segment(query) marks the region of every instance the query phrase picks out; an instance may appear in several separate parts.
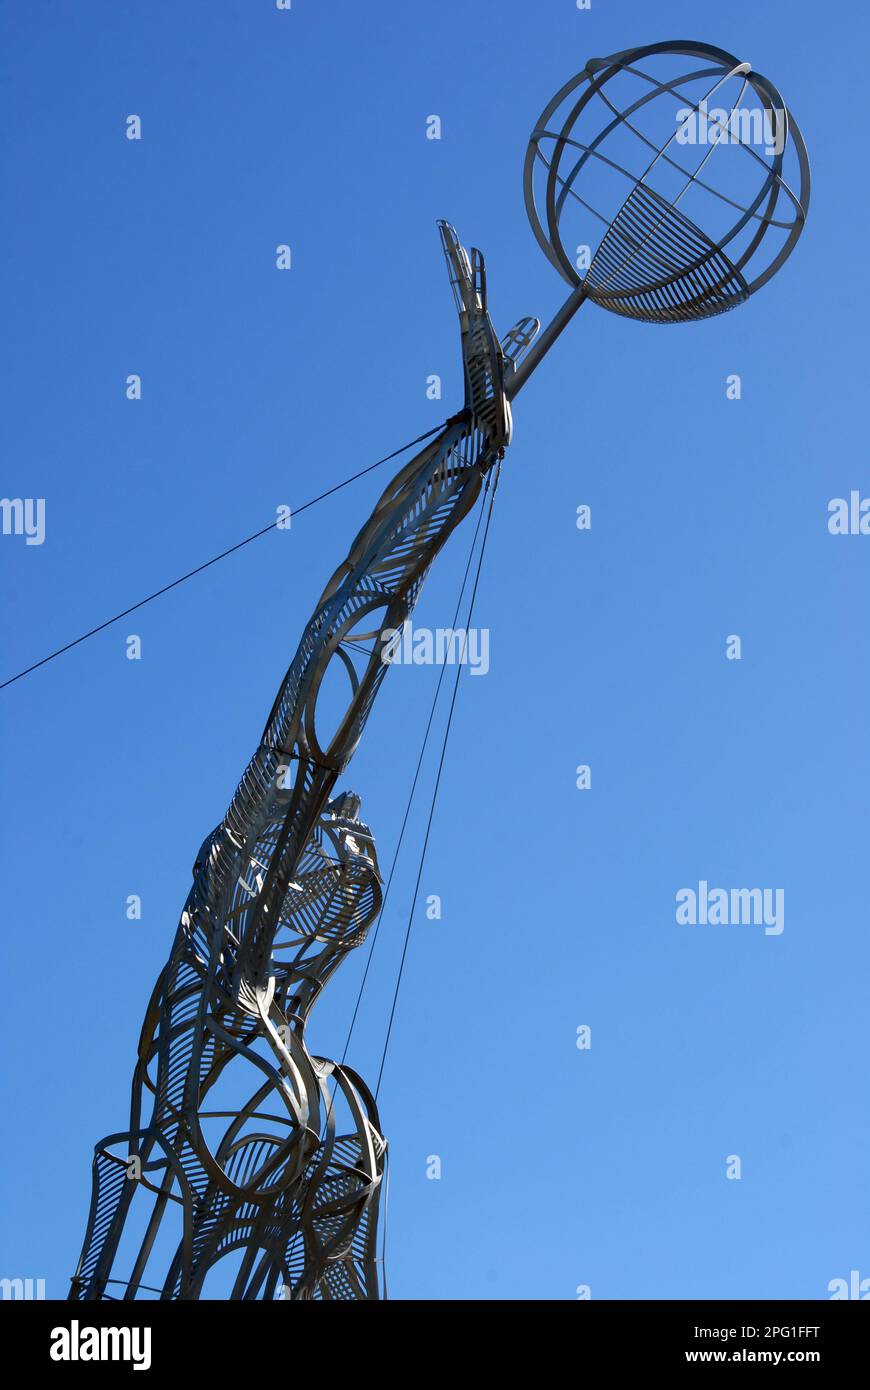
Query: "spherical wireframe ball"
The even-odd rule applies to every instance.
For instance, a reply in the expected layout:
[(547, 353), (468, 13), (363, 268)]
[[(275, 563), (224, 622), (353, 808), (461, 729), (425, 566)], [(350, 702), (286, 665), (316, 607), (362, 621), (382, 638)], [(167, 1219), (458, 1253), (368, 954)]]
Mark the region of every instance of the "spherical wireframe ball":
[(540, 116), (527, 149), (524, 178), (526, 208), (539, 245), (566, 281), (602, 307), (640, 321), (666, 323), (699, 320), (735, 307), (766, 282), (790, 255), (803, 228), (809, 204), (810, 178), (806, 144), (775, 86), (745, 63), (720, 49), (690, 42), (667, 42), (593, 60), (559, 91)]

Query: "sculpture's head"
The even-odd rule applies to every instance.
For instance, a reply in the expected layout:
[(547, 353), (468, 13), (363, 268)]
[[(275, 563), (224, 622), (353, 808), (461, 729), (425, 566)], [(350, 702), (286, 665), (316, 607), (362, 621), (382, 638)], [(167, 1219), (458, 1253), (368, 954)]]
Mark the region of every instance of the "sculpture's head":
[(744, 301), (776, 272), (792, 251), (803, 229), (809, 203), (810, 179), (806, 149), (798, 127), (772, 83), (727, 52), (697, 43), (672, 41), (593, 60), (559, 91), (543, 112), (530, 139), (525, 166), (525, 203), (539, 245), (566, 281), (600, 306), (638, 320), (660, 323), (693, 321), (723, 312)]

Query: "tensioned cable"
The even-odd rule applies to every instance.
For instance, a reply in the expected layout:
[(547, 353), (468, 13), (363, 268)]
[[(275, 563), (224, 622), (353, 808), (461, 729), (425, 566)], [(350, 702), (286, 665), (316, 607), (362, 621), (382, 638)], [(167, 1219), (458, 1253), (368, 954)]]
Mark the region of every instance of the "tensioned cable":
[[(468, 612), (463, 641), (463, 648), (458, 666), (442, 747), (415, 887), (407, 924), (403, 949), (375, 1091), (375, 1101), (378, 1096), (389, 1044), (404, 967), (428, 843), (456, 700), (466, 644), (484, 557), (500, 470), (500, 461), (496, 466), (486, 523)], [(386, 1256), (389, 1198), (389, 1149), (385, 1158), (385, 1192), (380, 1263), (381, 1267), (385, 1299), (387, 1295), (387, 1271)]]
[[(365, 968), (342, 1054), (341, 1065), (345, 1063), (352, 1035), (356, 1022), (379, 932), (389, 896), (390, 890), (417, 786), (443, 682), (446, 665), (442, 664), (440, 670), (403, 818), (381, 906), (373, 932)], [(454, 613), (452, 627), (455, 629), (471, 566), (486, 503), (486, 493), (480, 509)]]
[(465, 650), (485, 553), (500, 469), (500, 462), (496, 467), (484, 531), (463, 639), (462, 649), (455, 679), (429, 813), (415, 886), (407, 923), (404, 942), (374, 1096), (377, 1101), (393, 1026), (400, 987), (402, 981), (413, 921), (445, 759), (448, 742), (464, 660)]
[[(267, 526), (262, 528), (134, 604), (101, 623), (1, 683), (0, 690), (4, 689), (104, 630), (115, 623), (204, 571), (213, 565), (276, 528), (279, 523), (277, 519)], [(426, 432), (295, 509), (291, 509), (291, 516), (296, 516), (419, 443), (444, 429), (446, 424), (441, 424)]]

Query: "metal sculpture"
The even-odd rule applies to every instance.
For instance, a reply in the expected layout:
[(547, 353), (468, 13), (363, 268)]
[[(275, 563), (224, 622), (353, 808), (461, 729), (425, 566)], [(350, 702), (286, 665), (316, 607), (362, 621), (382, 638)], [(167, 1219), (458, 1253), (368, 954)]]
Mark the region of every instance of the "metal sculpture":
[[(384, 639), (408, 619), (429, 565), (475, 500), (510, 438), (504, 378), (529, 335), (523, 323), (500, 346), (487, 313), (482, 257), (469, 258), (446, 223), (441, 235), (460, 314), (467, 393), (465, 410), (395, 476), (320, 598), (227, 814), (202, 846), (171, 954), (152, 997), (139, 1047), (129, 1131), (111, 1136), (97, 1147), (90, 1219), (72, 1295), (79, 1298), (104, 1297), (118, 1287), (128, 1299), (147, 1289), (175, 1299), (199, 1298), (208, 1270), (234, 1250), (244, 1250), (232, 1297), (375, 1298), (380, 1293), (374, 1241), (385, 1145), (372, 1095), (353, 1071), (309, 1054), (303, 1030), (318, 994), (348, 951), (361, 943), (381, 901), (372, 833), (358, 820), (359, 799), (349, 792), (335, 798), (335, 784), (353, 754), (385, 672)], [(334, 731), (325, 732), (318, 721), (318, 699), (328, 668), (335, 662), (349, 677), (349, 702)], [(125, 1278), (118, 1280), (114, 1263), (133, 1199), (148, 1192), (153, 1208)], [(174, 1207), (178, 1228), (165, 1278), (158, 1289), (146, 1276), (161, 1224)], [(249, 1076), (245, 1102), (224, 1110), (211, 1094), (231, 1067)], [(351, 1122), (342, 1127), (326, 1086), (331, 1078)], [(142, 1124), (144, 1093), (153, 1095), (151, 1116)]]
[[(671, 42), (591, 61), (546, 107), (530, 140), (525, 169), (526, 206), (539, 243), (572, 292), (538, 340), (539, 320), (525, 317), (499, 342), (488, 313), (485, 265), (480, 251), (465, 252), (449, 223), (438, 223), (459, 317), (465, 377), (465, 408), (391, 480), (314, 610), (226, 816), (202, 845), (170, 956), (148, 1007), (134, 1076), (130, 1127), (97, 1145), (89, 1222), (71, 1297), (196, 1299), (219, 1261), (236, 1251), (238, 1266), (230, 1297), (376, 1299), (383, 1293), (375, 1240), (386, 1147), (373, 1095), (353, 1069), (310, 1053), (305, 1030), (314, 1002), (349, 951), (361, 944), (382, 903), (375, 843), (353, 792), (336, 793), (388, 668), (390, 637), (409, 618), (430, 563), (474, 504), (511, 439), (511, 401), (585, 299), (642, 322), (673, 323), (710, 317), (745, 301), (787, 259), (801, 231), (809, 201), (809, 172), (803, 139), (772, 84), (726, 52), (697, 44)], [(747, 200), (712, 187), (706, 169), (711, 153), (737, 144), (763, 171)], [(739, 102), (713, 118), (713, 144), (694, 169), (686, 167), (684, 131), (691, 116), (711, 121), (708, 98), (734, 82)], [(576, 211), (605, 227), (582, 275), (566, 249), (565, 218)], [(747, 92), (757, 104), (770, 157), (732, 137), (734, 116)], [(341, 717), (326, 731), (317, 705), (326, 673), (337, 664), (350, 687)], [(687, 214), (688, 196), (701, 193), (722, 203), (728, 225), (716, 234)], [(616, 183), (612, 214), (597, 209), (586, 184), (602, 169)], [(685, 110), (663, 141), (652, 138), (647, 121), (680, 100)], [(131, 1241), (134, 1202), (149, 1204)], [(797, 190), (783, 172), (787, 153), (795, 162)], [(641, 160), (631, 168), (623, 147), (635, 141)]]

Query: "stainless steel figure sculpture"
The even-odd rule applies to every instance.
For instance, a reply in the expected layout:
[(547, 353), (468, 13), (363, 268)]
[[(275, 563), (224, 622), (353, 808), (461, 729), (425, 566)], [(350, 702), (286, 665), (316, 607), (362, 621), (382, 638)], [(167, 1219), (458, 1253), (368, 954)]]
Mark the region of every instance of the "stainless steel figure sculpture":
[[(232, 1298), (378, 1298), (383, 1290), (374, 1245), (386, 1146), (373, 1096), (355, 1071), (310, 1053), (305, 1028), (319, 993), (350, 950), (362, 943), (381, 906), (381, 888), (374, 842), (353, 792), (336, 793), (388, 668), (383, 640), (409, 617), (430, 564), (471, 507), (511, 439), (511, 401), (586, 298), (626, 317), (659, 323), (696, 321), (741, 304), (785, 262), (803, 228), (809, 197), (809, 171), (803, 139), (775, 88), (749, 66), (721, 50), (679, 41), (592, 60), (547, 106), (530, 140), (525, 169), (526, 201), (535, 236), (572, 291), (543, 334), (537, 319), (522, 318), (500, 343), (489, 318), (484, 257), (464, 250), (449, 224), (438, 223), (459, 315), (465, 375), (465, 407), (393, 478), (315, 608), (225, 819), (203, 843), (171, 953), (148, 1007), (134, 1076), (130, 1128), (97, 1145), (89, 1223), (71, 1297), (196, 1299), (219, 1261), (236, 1253)], [(348, 677), (347, 704), (334, 728), (325, 731), (317, 706), (325, 674), (336, 663)], [(574, 215), (600, 231), (587, 242), (566, 227)], [(731, 157), (724, 184), (711, 182), (710, 160)], [(731, 88), (737, 100), (711, 109)]]
[[(148, 1008), (134, 1077), (131, 1128), (97, 1145), (90, 1221), (72, 1293), (82, 1299), (157, 1290), (163, 1298), (197, 1299), (210, 1268), (234, 1250), (244, 1250), (232, 1297), (375, 1298), (380, 1293), (375, 1254), (375, 1226), (385, 1146), (372, 1096), (355, 1072), (310, 1055), (304, 1025), (320, 991), (349, 950), (360, 944), (381, 903), (372, 833), (358, 820), (359, 800), (351, 793), (335, 797), (335, 784), (353, 754), (386, 671), (381, 636), (400, 628), (413, 609), (424, 575), (451, 532), (471, 507), (510, 437), (504, 378), (529, 335), (522, 324), (500, 346), (487, 313), (483, 260), (474, 252), (470, 260), (446, 223), (440, 229), (460, 316), (467, 389), (466, 409), (395, 476), (321, 596), (225, 818), (202, 846), (171, 954)], [(323, 731), (317, 701), (329, 664), (339, 663), (349, 681), (348, 703), (335, 731)], [(148, 1195), (153, 1208), (122, 1278), (115, 1262), (132, 1203)], [(170, 1212), (176, 1219), (167, 1273), (158, 1287), (147, 1274), (161, 1225)], [(218, 1087), (231, 1078), (245, 1099), (217, 1105)], [(142, 1124), (145, 1093), (152, 1095), (151, 1116)], [(337, 1099), (328, 1101), (328, 1081), (337, 1083)], [(374, 639), (372, 652), (362, 657), (361, 644)]]

